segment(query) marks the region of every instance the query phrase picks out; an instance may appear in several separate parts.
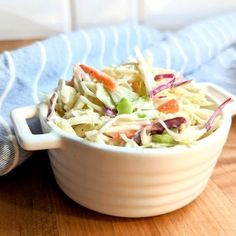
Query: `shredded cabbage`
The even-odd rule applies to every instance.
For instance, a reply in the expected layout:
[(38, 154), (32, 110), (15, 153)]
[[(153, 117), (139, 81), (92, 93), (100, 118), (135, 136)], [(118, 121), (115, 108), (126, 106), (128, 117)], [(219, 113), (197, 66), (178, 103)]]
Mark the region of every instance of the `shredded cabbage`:
[[(94, 72), (92, 67), (88, 67), (90, 72), (84, 72), (78, 63), (73, 70), (73, 76), (70, 81), (60, 80), (57, 88), (50, 99), (47, 100), (48, 106), (48, 119), (61, 129), (66, 132), (92, 142), (110, 145), (131, 147), (154, 148), (169, 147), (179, 145), (192, 145), (197, 141), (207, 136), (213, 132), (219, 127), (221, 120), (220, 114), (223, 108), (230, 100), (225, 101), (219, 108), (206, 96), (206, 91), (191, 80), (187, 80), (174, 71), (161, 68), (156, 68), (151, 65), (152, 58), (145, 57), (141, 54), (140, 49), (135, 48), (136, 59), (120, 65), (114, 65), (104, 68), (102, 72), (96, 71)], [(96, 76), (91, 76), (96, 72)], [(108, 81), (110, 77), (113, 81)], [(158, 109), (162, 104), (162, 109)]]

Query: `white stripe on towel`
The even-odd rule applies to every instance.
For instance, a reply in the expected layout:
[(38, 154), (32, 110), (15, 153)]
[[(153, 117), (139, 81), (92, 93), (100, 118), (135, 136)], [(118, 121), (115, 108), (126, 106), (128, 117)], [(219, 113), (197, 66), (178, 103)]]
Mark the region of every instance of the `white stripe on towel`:
[(191, 29), (194, 33), (198, 35), (198, 36), (203, 42), (207, 47), (208, 48), (207, 55), (208, 53), (208, 58), (209, 58), (211, 57), (213, 53), (211, 49), (211, 45), (208, 40), (204, 37), (204, 33), (203, 35), (202, 32), (198, 30), (194, 27), (191, 28)]
[(101, 38), (101, 43), (100, 47), (101, 49), (99, 63), (100, 68), (103, 68), (104, 66), (104, 61), (105, 47), (105, 43), (106, 41), (104, 32), (101, 28), (97, 28), (97, 30)]
[(140, 30), (137, 24), (136, 24), (132, 27), (134, 27), (136, 33), (136, 37), (137, 41), (136, 44), (140, 49), (141, 51), (142, 49), (142, 42), (141, 37)]
[[(216, 21), (212, 21), (211, 23), (213, 27), (214, 30), (219, 33), (219, 34), (223, 40), (220, 39), (220, 37), (215, 37), (215, 40), (218, 44), (219, 50), (222, 50), (222, 46), (224, 45), (228, 45), (228, 40), (225, 36), (224, 32), (218, 28), (220, 28), (220, 27), (219, 23), (218, 25)], [(210, 30), (209, 33), (211, 33), (213, 36), (213, 34)]]
[(232, 27), (230, 27), (229, 20), (228, 18), (230, 18), (228, 17), (226, 18), (221, 18), (219, 19), (222, 23), (224, 26), (224, 28), (227, 28), (229, 33), (230, 33), (229, 43), (231, 43), (234, 36), (234, 28)]
[(32, 96), (33, 96), (34, 103), (39, 103), (38, 92), (38, 84), (41, 76), (46, 64), (46, 50), (45, 46), (40, 42), (35, 43), (39, 46), (41, 55), (41, 65), (37, 74), (36, 75), (36, 76), (33, 82)]
[(126, 42), (126, 57), (127, 59), (130, 55), (131, 57), (130, 52), (130, 28), (126, 27), (125, 26), (126, 37), (127, 35)]
[[(217, 30), (222, 36), (222, 37), (224, 40), (223, 46), (224, 45), (228, 45), (229, 43), (229, 38), (226, 36), (225, 31), (226, 30), (227, 30), (226, 26), (222, 23), (222, 21), (217, 20), (216, 22), (216, 20), (212, 22)], [(221, 47), (222, 49), (222, 45), (221, 43)]]
[(200, 52), (198, 44), (197, 45), (196, 41), (194, 41), (190, 35), (191, 34), (188, 34), (184, 35), (188, 38), (192, 45), (194, 49), (195, 53), (194, 52), (195, 57), (195, 61), (196, 65), (194, 66), (199, 66), (201, 62), (200, 59)]
[(187, 57), (182, 46), (179, 42), (178, 38), (174, 36), (171, 34), (170, 33), (168, 37), (174, 42), (174, 43), (178, 49), (183, 59), (183, 65), (180, 70), (180, 73), (183, 74), (185, 69), (187, 65)]
[(72, 50), (70, 42), (67, 36), (65, 35), (60, 35), (60, 36), (65, 43), (67, 49), (68, 55), (68, 61), (66, 67), (64, 71), (60, 77), (61, 78), (65, 78), (68, 71), (71, 65), (72, 61)]
[(166, 42), (162, 43), (161, 42), (160, 47), (162, 47), (162, 48), (165, 52), (166, 58), (165, 63), (166, 61), (166, 67), (165, 65), (166, 69), (171, 69), (172, 64), (171, 63), (171, 55), (170, 50), (166, 43), (164, 43)]
[(113, 32), (114, 40), (113, 51), (112, 56), (114, 63), (117, 63), (118, 61), (117, 50), (119, 37), (118, 36), (117, 28), (113, 26), (111, 26), (112, 34)]
[(154, 40), (153, 39), (153, 38), (151, 34), (151, 31), (148, 29), (144, 29), (142, 28), (145, 35), (145, 39), (146, 45), (144, 46), (149, 46), (149, 45), (152, 41), (152, 44)]
[[(208, 29), (205, 25), (201, 24), (200, 27), (201, 27), (203, 32), (202, 33), (202, 37), (204, 37), (205, 41), (206, 46), (207, 44), (208, 52), (208, 59), (209, 59), (215, 54), (214, 47), (215, 49), (215, 45), (219, 48), (221, 45), (214, 35), (211, 30)], [(207, 39), (203, 36), (206, 35), (207, 35), (208, 33), (208, 37)], [(209, 35), (212, 39), (211, 41), (209, 37)], [(213, 43), (211, 42), (215, 42), (215, 44)], [(199, 32), (200, 34), (200, 31)]]
[(10, 53), (11, 52), (6, 51), (5, 53), (4, 51), (4, 54), (6, 57), (8, 65), (10, 77), (4, 91), (3, 92), (0, 98), (0, 111), (2, 106), (2, 105), (5, 99), (12, 87), (16, 78), (16, 74), (14, 62), (12, 57)]
[(82, 61), (82, 63), (87, 63), (87, 59), (91, 50), (92, 47), (90, 37), (89, 37), (87, 32), (83, 30), (80, 30), (80, 32), (83, 36), (85, 40), (86, 44), (86, 52), (84, 54)]

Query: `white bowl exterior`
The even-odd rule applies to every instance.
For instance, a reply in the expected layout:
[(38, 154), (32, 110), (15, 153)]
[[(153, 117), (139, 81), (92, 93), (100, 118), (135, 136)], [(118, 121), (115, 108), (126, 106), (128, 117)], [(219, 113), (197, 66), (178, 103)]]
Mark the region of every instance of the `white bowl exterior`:
[[(204, 189), (220, 154), (227, 137), (230, 126), (230, 118), (225, 119), (224, 127), (219, 134), (212, 139), (206, 139), (207, 142), (200, 145), (184, 149), (185, 151), (168, 152), (168, 155), (163, 152), (153, 150), (149, 152), (140, 148), (137, 152), (126, 152), (124, 151), (118, 152), (122, 149), (107, 149), (92, 147), (86, 144), (63, 136), (61, 148), (49, 150), (50, 162), (57, 182), (60, 187), (71, 199), (84, 206), (93, 210), (110, 215), (128, 217), (143, 217), (157, 215), (170, 212), (187, 204), (196, 198)], [(44, 130), (49, 129), (45, 121), (41, 119), (42, 126)]]

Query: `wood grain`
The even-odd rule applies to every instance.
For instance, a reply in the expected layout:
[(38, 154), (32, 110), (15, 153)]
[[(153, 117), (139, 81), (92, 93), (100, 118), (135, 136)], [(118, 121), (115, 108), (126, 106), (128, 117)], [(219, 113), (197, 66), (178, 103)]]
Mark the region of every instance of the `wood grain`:
[[(212, 176), (205, 191), (193, 202), (187, 206), (181, 209), (171, 213), (154, 217), (134, 219), (113, 217), (97, 213), (87, 209), (77, 204), (71, 200), (60, 190), (55, 181), (51, 171), (47, 154), (45, 151), (37, 152), (25, 163), (9, 174), (0, 178), (0, 236), (32, 236), (36, 235), (49, 236), (53, 235), (58, 236), (91, 235), (95, 236), (106, 235), (120, 235), (124, 236), (128, 235), (159, 236), (206, 236), (236, 236), (236, 128), (236, 118), (234, 118), (229, 137), (222, 154), (215, 168)], [(6, 47), (10, 47), (11, 43)]]
[(17, 48), (29, 45), (38, 40), (34, 39), (29, 39), (27, 40), (18, 40), (4, 41), (0, 41), (0, 52), (11, 50), (17, 49)]

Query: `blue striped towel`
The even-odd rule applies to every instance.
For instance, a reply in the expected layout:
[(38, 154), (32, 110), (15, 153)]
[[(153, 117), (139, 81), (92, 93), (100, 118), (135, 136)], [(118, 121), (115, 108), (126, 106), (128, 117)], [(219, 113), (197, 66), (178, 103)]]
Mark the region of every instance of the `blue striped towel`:
[(123, 25), (92, 28), (58, 36), (44, 41), (37, 42), (30, 46), (11, 52), (5, 52), (0, 55), (0, 171), (0, 176), (8, 172), (27, 158), (31, 153), (23, 150), (18, 146), (11, 123), (9, 113), (13, 108), (39, 103), (42, 93), (48, 92), (57, 86), (58, 79), (63, 77), (70, 80), (72, 72), (72, 66), (77, 62), (87, 63), (98, 68), (111, 64), (120, 63), (126, 61), (129, 56), (133, 54), (133, 49), (136, 44), (144, 53), (147, 50), (153, 54), (154, 61), (154, 65), (158, 67), (171, 68), (181, 72), (187, 76), (193, 76), (199, 81), (211, 81), (223, 87), (232, 93), (236, 95), (236, 12), (211, 18), (191, 25), (175, 33), (164, 33), (150, 27), (141, 25)]

